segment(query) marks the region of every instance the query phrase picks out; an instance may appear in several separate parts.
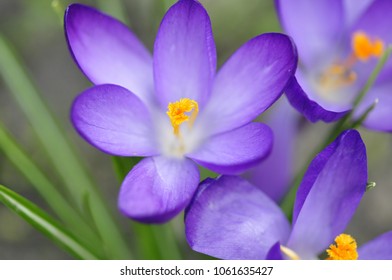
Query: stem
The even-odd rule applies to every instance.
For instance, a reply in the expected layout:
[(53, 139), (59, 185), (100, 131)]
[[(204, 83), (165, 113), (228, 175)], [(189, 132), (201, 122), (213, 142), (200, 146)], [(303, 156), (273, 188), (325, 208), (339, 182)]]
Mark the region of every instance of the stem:
[(172, 225), (173, 221), (170, 222), (163, 225), (155, 226), (154, 225), (153, 232), (154, 236), (158, 245), (159, 251), (161, 255), (164, 260), (180, 260), (182, 259), (180, 251), (178, 247), (177, 241), (175, 238), (174, 231), (172, 227)]
[(286, 195), (283, 199), (280, 205), (282, 210), (290, 221), (292, 220), (292, 214), (297, 191), (300, 184), (310, 162), (307, 162), (302, 169), (298, 172), (293, 181), (292, 186)]
[(359, 127), (367, 117), (371, 111), (375, 108), (379, 101), (377, 98), (373, 103), (374, 104), (370, 105), (368, 109), (356, 120), (352, 123), (351, 127), (354, 129)]
[(144, 260), (160, 260), (164, 258), (161, 254), (151, 225), (147, 225), (136, 222), (131, 221), (132, 230), (135, 236), (136, 244), (138, 251), (138, 258)]

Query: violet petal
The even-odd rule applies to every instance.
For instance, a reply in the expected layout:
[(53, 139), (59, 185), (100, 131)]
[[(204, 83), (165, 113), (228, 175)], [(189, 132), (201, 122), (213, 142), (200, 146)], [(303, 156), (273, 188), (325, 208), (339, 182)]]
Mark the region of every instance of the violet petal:
[(185, 158), (181, 159), (161, 157), (150, 157), (142, 160), (133, 168), (123, 181), (120, 191), (118, 201), (118, 206), (121, 212), (126, 216), (135, 220), (146, 223), (163, 223), (174, 217), (186, 207), (190, 201), (199, 183), (199, 171), (196, 165), (190, 160)]
[(363, 100), (354, 113), (354, 117), (359, 118), (369, 107), (373, 105), (376, 100), (378, 101), (373, 110), (369, 114), (363, 122), (363, 126), (373, 130), (384, 132), (392, 132), (392, 121), (384, 121), (392, 119), (392, 83), (384, 83), (381, 85), (375, 85), (366, 95)]
[(321, 62), (320, 59), (324, 59), (331, 54), (331, 49), (335, 48), (341, 37), (344, 30), (344, 15), (343, 4), (341, 0), (319, 0), (315, 1), (301, 0), (291, 1), (293, 0), (275, 0), (280, 21), (286, 33), (293, 37), (298, 48), (300, 62), (308, 68)]
[(281, 246), (279, 242), (278, 242), (272, 246), (268, 253), (267, 252), (266, 260), (284, 260), (281, 250), (280, 246)]
[(272, 199), (277, 202), (281, 200), (291, 186), (294, 174), (295, 145), (297, 137), (299, 121), (301, 117), (290, 105), (284, 95), (268, 112), (265, 122), (272, 129), (274, 136), (274, 140), (272, 150), (268, 157), (255, 167), (244, 174), (243, 177), (259, 188)]
[(156, 95), (162, 107), (166, 109), (170, 101), (171, 102), (177, 101), (181, 98), (189, 98), (198, 102), (201, 109), (207, 100), (210, 94), (212, 83), (216, 69), (216, 51), (209, 16), (201, 4), (196, 1), (190, 0), (180, 0), (170, 8), (163, 19), (157, 35), (154, 47), (154, 74)]
[(149, 52), (143, 45), (124, 24), (113, 18), (93, 8), (79, 4), (72, 4), (67, 8), (64, 21), (65, 27), (65, 32), (69, 48), (77, 64), (87, 77), (95, 84), (116, 84), (124, 87), (133, 92), (146, 103), (150, 103), (152, 98), (153, 88), (152, 58)]
[(345, 0), (343, 1), (344, 5), (344, 8), (346, 23), (349, 26), (357, 20), (368, 7), (375, 0), (358, 0), (354, 1), (350, 0)]
[[(372, 40), (379, 39), (384, 42), (384, 48), (385, 48), (392, 43), (392, 34), (389, 27), (392, 25), (392, 1), (384, 0), (374, 0), (368, 7), (355, 24), (351, 27), (350, 34), (359, 31), (365, 32)], [(392, 74), (392, 60), (388, 59), (382, 70), (379, 74), (376, 84), (377, 86), (385, 82), (390, 84), (390, 78)], [(361, 71), (360, 75), (367, 79), (370, 75), (377, 62), (377, 59), (373, 58), (360, 67)]]
[(256, 37), (247, 42), (234, 53), (222, 67), (218, 73), (214, 83), (213, 92), (206, 108), (205, 117), (210, 127), (215, 133), (228, 131), (246, 124), (253, 120), (273, 104), (281, 95), (288, 81), (295, 73), (297, 62), (297, 56), (295, 47), (290, 38), (285, 35), (276, 33), (267, 33)]
[[(343, 232), (354, 213), (366, 189), (367, 179), (367, 169), (366, 148), (358, 132), (354, 130), (349, 130), (342, 133), (331, 146), (326, 148), (328, 152), (323, 152), (311, 163), (300, 187), (297, 193), (301, 193), (303, 188), (306, 189), (307, 194), (303, 202), (294, 224), (287, 246), (298, 254), (301, 258), (308, 259), (314, 258), (332, 243), (335, 237)], [(318, 176), (312, 180), (308, 181), (309, 174)], [(323, 167), (317, 166), (320, 162), (325, 165)], [(311, 170), (316, 168), (318, 175)], [(313, 180), (312, 186), (306, 185)], [(301, 200), (301, 195), (297, 198)], [(322, 159), (319, 157), (327, 157)]]
[(333, 122), (341, 118), (350, 111), (340, 111), (336, 112), (328, 110), (324, 108), (316, 102), (310, 99), (301, 87), (297, 81), (295, 77), (293, 77), (287, 86), (285, 93), (290, 103), (295, 109), (306, 117), (309, 121), (314, 122), (321, 120), (325, 122)]
[(385, 233), (370, 241), (363, 245), (358, 248), (358, 259), (363, 260), (392, 260), (392, 231)]
[(243, 172), (249, 168), (254, 166), (269, 154), (272, 147), (273, 137), (272, 131), (267, 125), (260, 123), (251, 123), (249, 124), (234, 130), (213, 136), (208, 139), (195, 151), (186, 155), (201, 165), (218, 173), (225, 174), (237, 174)]
[(208, 181), (198, 192), (188, 209), (185, 219), (185, 225), (186, 235), (189, 245), (196, 251), (223, 259), (265, 259), (270, 248), (278, 241), (285, 242), (290, 230), (290, 226), (286, 218), (278, 206), (258, 189), (240, 177), (232, 176), (223, 176), (218, 179)]
[(125, 88), (115, 85), (108, 84), (95, 86), (85, 91), (75, 98), (71, 110), (71, 118), (74, 126), (81, 136), (92, 145), (101, 150), (112, 155), (127, 156), (149, 156), (158, 154), (154, 140), (155, 139), (152, 122), (147, 108), (139, 98)]

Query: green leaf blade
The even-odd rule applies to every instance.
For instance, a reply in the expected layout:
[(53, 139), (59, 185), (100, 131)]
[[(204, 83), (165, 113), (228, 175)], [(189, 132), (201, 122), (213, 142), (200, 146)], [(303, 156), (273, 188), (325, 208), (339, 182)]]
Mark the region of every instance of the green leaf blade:
[(22, 110), (46, 152), (46, 153), (56, 172), (63, 181), (65, 188), (65, 192), (69, 193), (74, 203), (80, 211), (83, 211), (83, 205), (86, 192), (89, 196), (92, 216), (88, 218), (94, 222), (99, 233), (102, 239), (102, 247), (106, 248), (108, 258), (121, 259), (127, 259), (132, 258), (132, 255), (111, 213), (97, 187), (87, 172), (83, 163), (83, 159), (79, 157), (71, 143), (67, 138), (65, 133), (40, 95), (9, 42), (0, 33), (0, 74), (3, 78), (5, 83), (10, 89), (13, 96)]
[(77, 235), (82, 236), (93, 244), (100, 244), (101, 241), (96, 233), (89, 226), (77, 210), (73, 207), (68, 202), (41, 170), (22, 149), (0, 121), (0, 149), (9, 160), (32, 185), (51, 208), (56, 215), (70, 228), (74, 228)]
[(99, 259), (94, 253), (82, 244), (57, 222), (36, 205), (14, 192), (0, 184), (0, 201), (11, 210), (14, 212), (61, 247), (75, 257), (81, 259), (88, 259), (90, 260)]

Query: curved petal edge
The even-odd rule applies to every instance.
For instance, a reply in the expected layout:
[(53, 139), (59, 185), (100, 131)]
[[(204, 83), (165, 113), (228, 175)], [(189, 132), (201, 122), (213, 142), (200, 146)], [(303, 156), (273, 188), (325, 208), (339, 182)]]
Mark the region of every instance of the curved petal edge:
[(118, 199), (118, 206), (120, 211), (126, 216), (132, 219), (145, 223), (161, 223), (166, 222), (182, 211), (190, 202), (199, 182), (199, 171), (196, 165), (190, 159), (182, 159), (159, 157), (150, 157), (142, 160), (131, 170), (122, 183)]
[(333, 122), (338, 120), (347, 114), (349, 111), (334, 112), (327, 110), (322, 107), (316, 102), (310, 99), (306, 94), (297, 81), (295, 77), (293, 77), (285, 89), (285, 93), (290, 103), (296, 110), (302, 114), (311, 122), (316, 122), (320, 120), (326, 122)]

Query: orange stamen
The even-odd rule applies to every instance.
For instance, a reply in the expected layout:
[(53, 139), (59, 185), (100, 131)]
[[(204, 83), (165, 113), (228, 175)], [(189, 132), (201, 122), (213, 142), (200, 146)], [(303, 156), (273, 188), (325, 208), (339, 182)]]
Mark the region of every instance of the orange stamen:
[(374, 57), (380, 57), (382, 54), (384, 50), (384, 44), (382, 40), (378, 39), (371, 40), (368, 35), (364, 32), (360, 31), (358, 31), (353, 34), (352, 41), (352, 46), (353, 52), (357, 59), (362, 60), (360, 61), (366, 62), (369, 58)]
[[(186, 98), (181, 98), (180, 100), (172, 103), (169, 103), (168, 108), (167, 114), (169, 117), (173, 128), (173, 132), (176, 136), (180, 136), (179, 128), (182, 123), (186, 121), (189, 123), (189, 126), (192, 126), (195, 120), (198, 113), (198, 103), (192, 99)], [(184, 113), (188, 113), (192, 112), (190, 116)]]
[(327, 252), (329, 256), (326, 260), (357, 260), (358, 258), (357, 248), (357, 244), (354, 238), (347, 234), (341, 234), (335, 238), (335, 241), (336, 245), (332, 244), (330, 246), (326, 251)]

